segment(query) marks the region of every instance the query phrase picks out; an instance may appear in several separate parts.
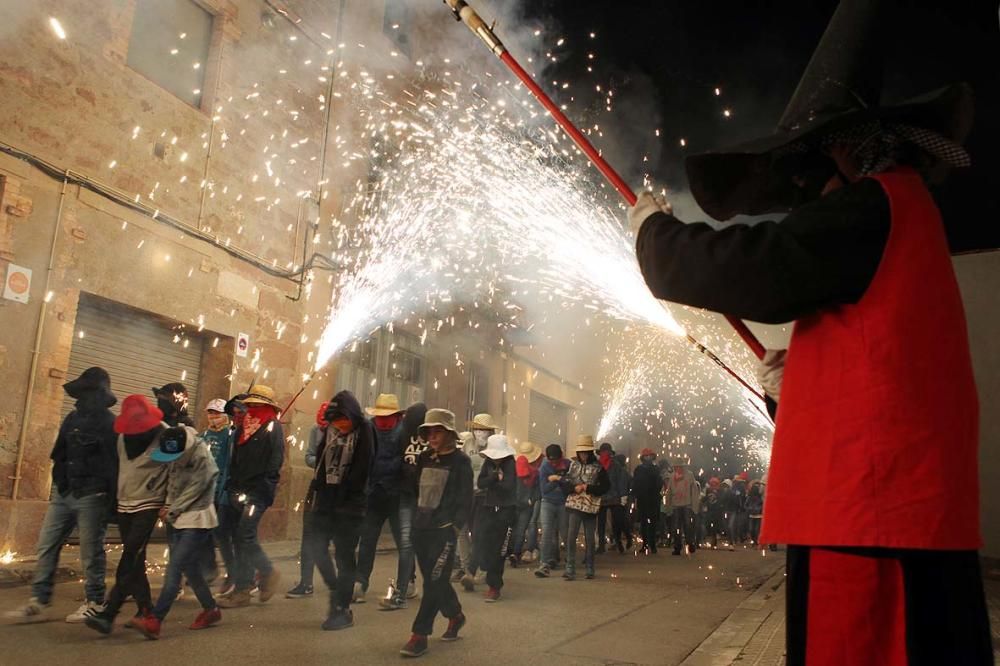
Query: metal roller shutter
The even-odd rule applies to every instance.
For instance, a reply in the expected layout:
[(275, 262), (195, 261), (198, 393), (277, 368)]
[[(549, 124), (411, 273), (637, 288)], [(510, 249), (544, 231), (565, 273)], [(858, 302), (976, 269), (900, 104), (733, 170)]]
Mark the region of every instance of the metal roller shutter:
[(558, 444), (566, 449), (566, 436), (569, 412), (569, 408), (564, 404), (551, 399), (533, 390), (530, 395), (529, 412), (529, 440), (542, 448), (550, 444)]
[[(196, 406), (204, 344), (204, 339), (187, 326), (160, 318), (154, 315), (87, 294), (81, 293), (67, 378), (74, 378), (91, 366), (103, 367), (110, 374), (113, 391), (120, 401), (113, 409), (117, 412), (124, 397), (131, 394), (141, 394), (152, 399), (151, 388), (173, 382), (182, 382), (189, 391), (189, 405)], [(63, 416), (73, 408), (73, 400), (67, 396), (63, 404)]]

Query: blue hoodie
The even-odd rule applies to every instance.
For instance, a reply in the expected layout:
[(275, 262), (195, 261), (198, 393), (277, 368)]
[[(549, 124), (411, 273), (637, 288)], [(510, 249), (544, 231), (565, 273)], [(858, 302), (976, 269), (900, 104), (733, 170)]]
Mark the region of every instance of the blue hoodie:
[(375, 452), (372, 470), (369, 479), (369, 486), (373, 491), (376, 487), (380, 487), (384, 492), (390, 495), (399, 495), (405, 445), (403, 441), (404, 423), (402, 419), (392, 430), (380, 430), (374, 427), (375, 435)]
[(551, 475), (558, 475), (563, 478), (568, 470), (570, 461), (564, 458), (560, 461), (562, 469), (557, 471), (552, 463), (546, 458), (542, 463), (539, 469), (539, 480), (542, 498), (544, 502), (561, 505), (565, 504), (566, 496), (558, 481), (554, 482), (550, 482), (547, 478)]

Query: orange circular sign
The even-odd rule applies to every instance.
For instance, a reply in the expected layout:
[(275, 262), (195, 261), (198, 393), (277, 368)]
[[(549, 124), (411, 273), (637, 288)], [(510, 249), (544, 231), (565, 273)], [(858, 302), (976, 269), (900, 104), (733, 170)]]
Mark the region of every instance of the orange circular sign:
[(8, 285), (11, 291), (19, 295), (23, 295), (28, 291), (29, 281), (26, 275), (21, 272), (12, 272), (8, 279)]

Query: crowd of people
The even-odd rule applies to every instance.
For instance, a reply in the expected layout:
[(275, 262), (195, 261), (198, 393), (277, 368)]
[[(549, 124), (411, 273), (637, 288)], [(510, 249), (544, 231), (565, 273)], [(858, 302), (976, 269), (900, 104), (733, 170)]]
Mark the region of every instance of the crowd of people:
[[(383, 394), (366, 410), (350, 391), (341, 391), (320, 406), (305, 449), (305, 464), (314, 471), (303, 504), (300, 580), (284, 595), (292, 600), (314, 595), (313, 574), (317, 569), (331, 596), (323, 630), (343, 630), (354, 625), (353, 605), (366, 602), (381, 532), (387, 520), (396, 549), (396, 574), (378, 605), (382, 611), (404, 610), (417, 595), (416, 574), (419, 569), (422, 592), (410, 639), (400, 652), (410, 657), (423, 655), (438, 612), (449, 621), (441, 640), (456, 640), (466, 621), (454, 584), (472, 593), (482, 584), (486, 603), (501, 601), (505, 567), (533, 566), (535, 577), (546, 578), (561, 569), (565, 581), (577, 580), (578, 540), (583, 531), (582, 575), (586, 580), (596, 577), (596, 556), (610, 550), (651, 555), (666, 544), (692, 555), (701, 544), (756, 542), (762, 509), (763, 481), (749, 481), (746, 472), (725, 480), (696, 478), (685, 459), (661, 460), (648, 448), (631, 474), (626, 456), (584, 434), (568, 452), (558, 444), (519, 443), (516, 450), (490, 414), (478, 414), (461, 431), (452, 412), (418, 403), (403, 409), (396, 395)], [(116, 418), (110, 410), (116, 403), (107, 371), (92, 367), (63, 388), (77, 403), (62, 424), (52, 453), (54, 490), (39, 536), (38, 561), (29, 602), (5, 615), (16, 622), (47, 620), (59, 552), (73, 528), (78, 527), (87, 600), (65, 619), (109, 635), (128, 600), (136, 605), (125, 625), (154, 640), (186, 581), (202, 608), (189, 628), (202, 629), (220, 623), (223, 611), (268, 601), (278, 592), (281, 577), (259, 541), (259, 526), (275, 496), (285, 456), (285, 439), (273, 390), (260, 384), (230, 399), (211, 399), (205, 411), (206, 429), (198, 433), (188, 412), (188, 391), (179, 382), (152, 389), (152, 397), (127, 395)], [(148, 544), (158, 524), (165, 525), (170, 552), (162, 586), (154, 600), (146, 572)], [(109, 523), (116, 523), (123, 547), (112, 590), (105, 590), (106, 536)], [(225, 571), (214, 594), (210, 586), (219, 575), (217, 551)]]

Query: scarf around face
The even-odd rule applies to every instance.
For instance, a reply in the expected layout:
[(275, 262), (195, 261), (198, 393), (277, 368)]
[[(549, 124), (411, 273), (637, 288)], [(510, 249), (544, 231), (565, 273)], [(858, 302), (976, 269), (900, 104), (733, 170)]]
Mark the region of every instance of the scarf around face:
[(261, 427), (265, 427), (276, 418), (277, 412), (273, 406), (261, 404), (250, 404), (242, 421), (242, 430), (238, 445), (244, 445)]

